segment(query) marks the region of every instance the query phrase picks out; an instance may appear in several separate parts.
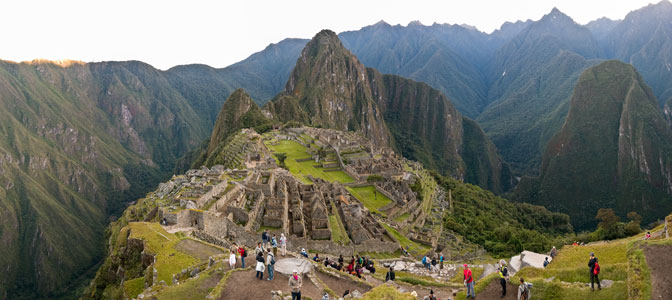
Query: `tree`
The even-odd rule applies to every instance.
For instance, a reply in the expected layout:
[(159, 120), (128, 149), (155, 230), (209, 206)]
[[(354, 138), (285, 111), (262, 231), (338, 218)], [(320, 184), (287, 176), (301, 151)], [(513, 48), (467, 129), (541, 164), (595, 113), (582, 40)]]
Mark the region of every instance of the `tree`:
[(287, 158), (287, 154), (285, 153), (276, 153), (274, 154), (278, 159), (280, 167), (287, 169), (285, 162), (286, 158)]
[(627, 218), (633, 222), (638, 223), (636, 224), (641, 224), (642, 218), (643, 217), (636, 212), (634, 211), (627, 213)]
[(627, 217), (630, 221), (625, 226), (625, 232), (626, 236), (631, 236), (637, 234), (641, 232), (641, 228), (640, 225), (642, 218), (638, 213), (633, 211), (633, 212), (628, 212)]
[(598, 224), (598, 228), (600, 228), (606, 231), (613, 229), (620, 219), (619, 217), (615, 215), (613, 209), (609, 208), (600, 208), (595, 218), (596, 219), (600, 220), (602, 221)]
[(371, 174), (373, 175), (369, 175), (366, 180), (368, 183), (379, 182), (385, 181), (385, 178), (377, 174)]

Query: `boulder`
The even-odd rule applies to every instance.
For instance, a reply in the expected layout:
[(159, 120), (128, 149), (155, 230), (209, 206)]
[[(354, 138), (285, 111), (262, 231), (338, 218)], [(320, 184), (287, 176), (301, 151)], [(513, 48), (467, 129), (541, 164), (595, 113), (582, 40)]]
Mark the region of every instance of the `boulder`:
[(600, 284), (602, 288), (607, 288), (611, 287), (614, 283), (614, 281), (613, 280), (609, 280), (606, 279), (602, 280)]
[(276, 263), (274, 267), (274, 271), (286, 275), (291, 275), (294, 269), (298, 270), (299, 274), (304, 274), (312, 272), (314, 266), (310, 262), (304, 259), (296, 258), (285, 258), (276, 261)]

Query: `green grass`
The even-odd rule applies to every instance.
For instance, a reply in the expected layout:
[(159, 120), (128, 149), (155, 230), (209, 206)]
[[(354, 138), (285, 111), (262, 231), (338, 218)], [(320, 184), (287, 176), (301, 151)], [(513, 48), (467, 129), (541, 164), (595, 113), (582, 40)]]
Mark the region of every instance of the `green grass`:
[(291, 173), (304, 183), (308, 184), (312, 183), (304, 176), (310, 175), (316, 178), (320, 178), (332, 182), (349, 183), (355, 181), (348, 175), (344, 171), (324, 172), (322, 168), (316, 168), (312, 166), (316, 163), (312, 160), (301, 162), (297, 162), (296, 159), (303, 159), (311, 157), (304, 146), (294, 141), (286, 140), (282, 140), (273, 145), (267, 142), (266, 145), (272, 152), (281, 153), (287, 153), (287, 158), (285, 164)]
[(377, 213), (381, 215), (386, 216), (386, 214), (379, 211), (379, 209), (392, 202), (392, 200), (381, 193), (377, 192), (374, 186), (372, 184), (371, 186), (357, 187), (346, 187), (347, 190), (356, 198), (368, 209), (373, 213)]
[(125, 293), (128, 298), (137, 298), (138, 295), (143, 291), (145, 286), (144, 277), (138, 277), (140, 278), (131, 279), (133, 280), (124, 281), (124, 287)]
[(403, 222), (410, 217), (410, 214), (409, 213), (405, 213), (401, 215), (396, 217), (394, 220), (398, 222)]
[(334, 214), (330, 214), (332, 215), (329, 215), (329, 226), (331, 230), (332, 234), (332, 238), (331, 236), (333, 242), (339, 244), (345, 244), (347, 243), (349, 239), (348, 238), (347, 233), (340, 223), (339, 216)]
[(628, 259), (627, 278), (626, 282), (627, 284), (628, 298), (634, 300), (647, 300), (651, 299), (651, 278), (650, 270), (647, 265), (646, 258), (643, 251), (640, 247), (641, 243), (637, 242), (631, 244), (631, 246), (627, 254)]
[(420, 257), (430, 251), (430, 247), (412, 241), (387, 224), (381, 223), (381, 224), (399, 243), (403, 247), (408, 250), (410, 254), (416, 257)]
[(146, 243), (146, 250), (157, 255), (156, 266), (158, 273), (158, 281), (162, 280), (171, 286), (172, 282), (172, 275), (182, 271), (181, 270), (198, 263), (199, 261), (193, 257), (177, 250), (174, 247), (181, 239), (174, 235), (167, 232), (157, 223), (133, 222), (128, 225), (131, 231), (130, 237), (143, 239)]
[(414, 300), (417, 299), (409, 293), (403, 293), (399, 291), (393, 287), (388, 285), (381, 285), (377, 287), (364, 294), (362, 300)]
[(203, 272), (197, 279), (191, 279), (184, 282), (179, 285), (169, 287), (163, 290), (157, 297), (160, 300), (173, 300), (204, 299), (215, 288), (202, 286), (213, 276), (220, 276), (223, 274), (215, 274)]

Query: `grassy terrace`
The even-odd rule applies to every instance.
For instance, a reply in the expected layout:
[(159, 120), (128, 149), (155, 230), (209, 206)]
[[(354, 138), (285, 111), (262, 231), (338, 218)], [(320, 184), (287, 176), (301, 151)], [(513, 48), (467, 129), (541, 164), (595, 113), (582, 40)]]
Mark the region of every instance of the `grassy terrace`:
[(287, 157), (285, 163), (290, 172), (293, 174), (303, 182), (307, 184), (312, 183), (304, 176), (310, 175), (316, 178), (320, 178), (332, 182), (350, 183), (355, 181), (348, 175), (342, 171), (326, 172), (321, 168), (314, 167), (315, 163), (314, 161), (297, 162), (296, 159), (303, 159), (311, 157), (304, 146), (294, 141), (284, 140), (280, 140), (276, 145), (272, 145), (269, 141), (264, 144), (273, 152), (278, 153), (286, 153)]
[(362, 203), (368, 209), (373, 213), (376, 213), (385, 216), (385, 213), (380, 212), (379, 209), (392, 202), (392, 200), (381, 193), (377, 192), (374, 186), (370, 186), (358, 187), (346, 187), (347, 190)]
[(425, 254), (430, 251), (430, 247), (412, 241), (387, 224), (381, 223), (381, 224), (400, 244), (400, 245), (406, 249), (408, 249), (409, 253), (415, 257), (419, 257)]

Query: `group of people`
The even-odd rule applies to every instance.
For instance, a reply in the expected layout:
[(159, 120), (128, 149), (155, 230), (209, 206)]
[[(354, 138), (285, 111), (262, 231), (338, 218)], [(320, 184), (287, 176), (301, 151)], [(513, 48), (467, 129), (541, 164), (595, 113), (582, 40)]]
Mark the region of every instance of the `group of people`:
[(265, 229), (262, 233), (261, 238), (262, 242), (261, 242), (264, 248), (271, 248), (274, 254), (277, 255), (277, 249), (280, 248), (282, 256), (286, 256), (287, 243), (287, 239), (283, 232), (278, 239), (276, 234), (271, 235), (268, 229)]
[[(338, 271), (342, 271), (355, 276), (362, 279), (362, 275), (365, 269), (372, 273), (376, 273), (375, 265), (374, 261), (365, 257), (357, 255), (351, 257), (351, 259), (347, 265), (345, 265), (345, 261), (343, 255), (341, 255), (337, 258), (331, 259), (327, 257), (323, 260), (318, 256), (320, 255), (316, 253), (312, 260), (319, 263), (323, 263), (325, 267), (330, 267), (335, 269)], [(304, 253), (305, 249), (302, 249), (302, 253)]]
[(441, 270), (443, 269), (444, 261), (444, 257), (442, 253), (441, 253), (436, 257), (432, 257), (431, 259), (426, 255), (424, 255), (421, 261), (423, 265), (427, 270), (431, 270), (432, 268), (437, 266), (437, 264), (439, 265), (439, 269)]

